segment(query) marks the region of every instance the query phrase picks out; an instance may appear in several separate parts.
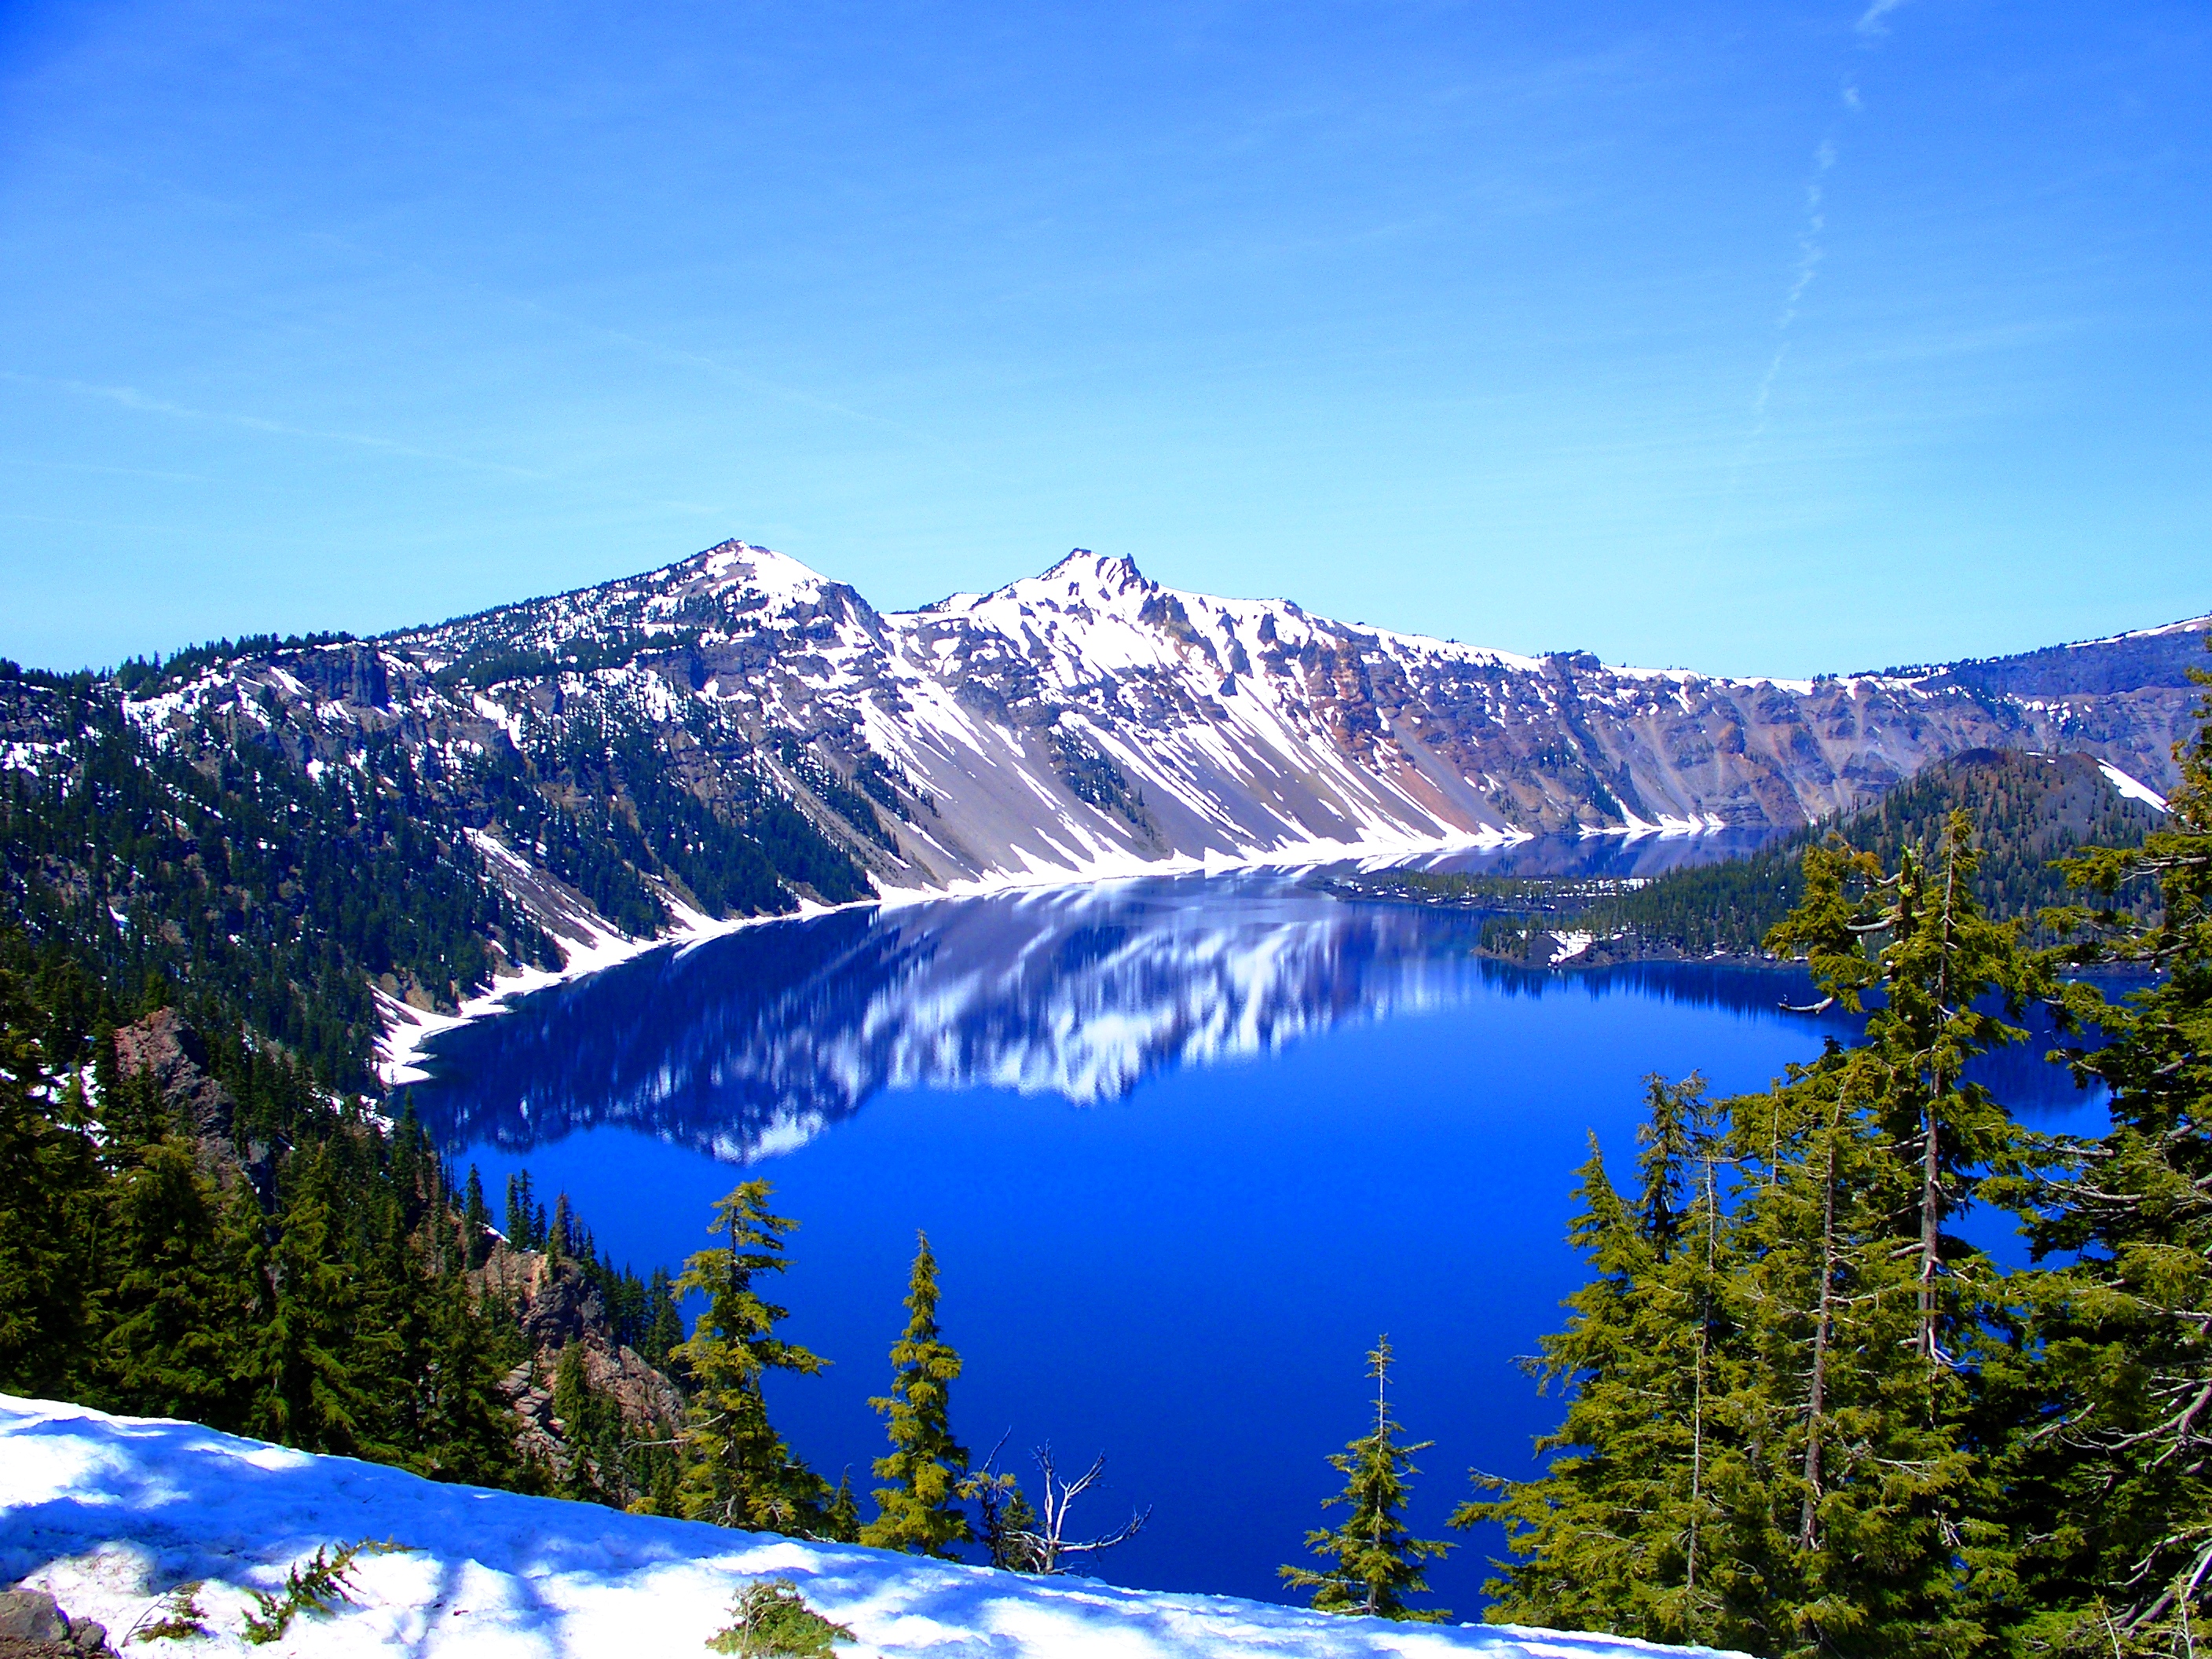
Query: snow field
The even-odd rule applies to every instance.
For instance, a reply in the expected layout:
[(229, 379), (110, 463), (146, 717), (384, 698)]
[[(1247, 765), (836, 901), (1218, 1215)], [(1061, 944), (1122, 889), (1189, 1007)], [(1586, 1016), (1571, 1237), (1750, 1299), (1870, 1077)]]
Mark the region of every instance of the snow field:
[[(184, 1659), (248, 1652), (329, 1659), (404, 1652), (418, 1659), (614, 1659), (703, 1654), (740, 1588), (757, 1577), (787, 1576), (817, 1609), (856, 1632), (844, 1659), (1346, 1659), (1486, 1655), (1494, 1659), (1628, 1659), (1631, 1655), (1710, 1653), (1610, 1638), (1484, 1626), (1437, 1627), (1334, 1617), (1231, 1598), (1126, 1590), (1082, 1578), (1039, 1579), (854, 1547), (825, 1546), (426, 1480), (373, 1464), (289, 1450), (175, 1421), (112, 1417), (80, 1407), (0, 1396), (0, 1582), (47, 1589), (72, 1615), (99, 1619), (125, 1655), (173, 1652)], [(253, 1591), (281, 1589), (287, 1569), (325, 1547), (366, 1540), (394, 1546), (356, 1559), (354, 1599), (329, 1617), (301, 1616), (281, 1643), (250, 1650), (242, 1635)], [(173, 1605), (170, 1591), (195, 1580), (210, 1634), (174, 1642), (125, 1639)]]

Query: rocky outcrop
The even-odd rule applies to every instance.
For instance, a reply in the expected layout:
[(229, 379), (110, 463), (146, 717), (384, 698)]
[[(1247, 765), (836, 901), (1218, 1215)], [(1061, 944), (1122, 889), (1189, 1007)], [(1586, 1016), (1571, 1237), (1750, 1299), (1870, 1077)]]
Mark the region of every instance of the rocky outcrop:
[(483, 1302), (510, 1310), (532, 1347), (532, 1357), (507, 1374), (501, 1389), (519, 1419), (517, 1448), (562, 1482), (568, 1480), (574, 1455), (565, 1424), (554, 1413), (554, 1379), (564, 1350), (576, 1345), (588, 1387), (618, 1407), (626, 1431), (643, 1437), (665, 1437), (684, 1417), (684, 1399), (666, 1376), (626, 1346), (615, 1343), (599, 1296), (575, 1261), (548, 1252), (516, 1250), (501, 1240), (481, 1268), (471, 1273), (471, 1287)]
[(203, 1040), (187, 1019), (173, 1009), (161, 1009), (112, 1032), (117, 1077), (150, 1083), (176, 1127), (197, 1142), (200, 1166), (222, 1186), (240, 1178), (249, 1181), (265, 1203), (274, 1197), (272, 1148), (256, 1139), (240, 1143), (234, 1134), (236, 1103), (229, 1090), (209, 1072), (209, 1057)]
[(115, 1659), (114, 1650), (109, 1645), (105, 1626), (87, 1617), (71, 1618), (46, 1590), (20, 1587), (0, 1594), (0, 1659)]

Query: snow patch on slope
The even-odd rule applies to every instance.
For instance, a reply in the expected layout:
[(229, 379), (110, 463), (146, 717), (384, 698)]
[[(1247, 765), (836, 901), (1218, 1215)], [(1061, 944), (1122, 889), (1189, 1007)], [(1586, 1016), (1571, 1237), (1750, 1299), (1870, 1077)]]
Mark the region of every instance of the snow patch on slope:
[(1657, 1647), (1630, 1639), (1502, 1627), (1409, 1626), (1326, 1615), (1231, 1598), (1125, 1590), (1086, 1579), (1042, 1580), (854, 1547), (822, 1545), (445, 1484), (349, 1459), (313, 1456), (173, 1421), (112, 1417), (78, 1407), (0, 1396), (0, 1582), (24, 1581), (50, 1591), (71, 1614), (101, 1620), (119, 1648), (132, 1628), (166, 1610), (167, 1591), (197, 1580), (213, 1634), (189, 1644), (193, 1654), (247, 1655), (242, 1628), (252, 1591), (281, 1589), (286, 1568), (322, 1547), (387, 1538), (400, 1547), (355, 1563), (356, 1598), (328, 1618), (302, 1617), (277, 1651), (312, 1659), (406, 1652), (421, 1659), (629, 1659), (636, 1654), (702, 1655), (739, 1589), (761, 1576), (787, 1576), (824, 1614), (853, 1628), (858, 1642), (838, 1651), (851, 1659), (1614, 1659), (1713, 1650)]
[(2168, 810), (2166, 798), (2110, 762), (2099, 761), (2100, 769), (2114, 787), (2123, 797), (2140, 801), (2163, 813)]

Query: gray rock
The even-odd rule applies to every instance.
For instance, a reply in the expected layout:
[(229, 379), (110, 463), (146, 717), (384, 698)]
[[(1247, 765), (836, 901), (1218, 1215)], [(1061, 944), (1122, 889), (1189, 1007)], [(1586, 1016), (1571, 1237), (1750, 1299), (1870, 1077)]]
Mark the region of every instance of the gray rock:
[(33, 1589), (15, 1589), (0, 1595), (0, 1644), (53, 1643), (68, 1638), (69, 1621), (50, 1593)]

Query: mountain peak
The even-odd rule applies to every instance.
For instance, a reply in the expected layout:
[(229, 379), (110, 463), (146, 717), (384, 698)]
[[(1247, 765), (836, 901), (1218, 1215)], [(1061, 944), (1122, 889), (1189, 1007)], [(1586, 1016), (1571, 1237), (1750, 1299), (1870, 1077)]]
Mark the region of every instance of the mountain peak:
[(693, 556), (703, 574), (711, 579), (757, 589), (774, 599), (795, 597), (815, 598), (830, 582), (810, 567), (787, 555), (732, 537)]
[(1040, 582), (1066, 581), (1110, 592), (1123, 591), (1133, 586), (1152, 586), (1132, 560), (1123, 556), (1101, 556), (1088, 549), (1076, 548), (1035, 580)]

